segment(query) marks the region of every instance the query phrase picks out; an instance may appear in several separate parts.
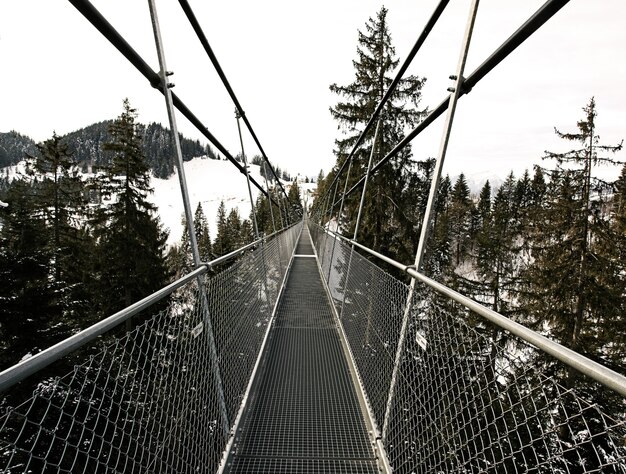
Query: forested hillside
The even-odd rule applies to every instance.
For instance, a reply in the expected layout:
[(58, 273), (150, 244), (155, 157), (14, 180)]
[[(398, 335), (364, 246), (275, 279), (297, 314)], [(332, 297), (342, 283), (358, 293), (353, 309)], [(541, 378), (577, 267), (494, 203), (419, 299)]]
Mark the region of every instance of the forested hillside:
[(6, 133), (0, 133), (0, 169), (17, 163), (24, 158), (25, 155), (34, 153), (36, 149), (34, 141), (30, 138), (13, 131)]
[[(55, 135), (36, 146), (26, 138), (15, 135), (11, 139), (27, 150), (27, 158), (10, 180), (0, 176), (0, 202), (8, 203), (8, 207), (0, 207), (0, 367), (5, 368), (57, 342), (161, 288), (177, 276), (181, 276), (192, 268), (188, 232), (184, 230), (182, 243), (171, 246), (166, 245), (168, 234), (149, 196), (153, 191), (146, 149), (152, 147), (154, 158), (166, 158), (166, 131), (158, 124), (143, 126), (136, 122), (137, 112), (125, 100), (123, 113), (116, 120), (93, 125), (64, 137)], [(202, 259), (210, 260), (250, 242), (256, 238), (251, 216), (241, 216), (237, 207), (228, 212), (222, 203), (213, 237), (201, 205), (195, 209), (197, 239), (201, 247)], [(268, 199), (261, 197), (256, 202), (257, 220), (260, 232), (271, 233), (287, 224), (292, 217), (285, 214), (290, 207), (281, 201), (281, 208), (274, 207), (271, 215)], [(186, 141), (184, 147), (189, 157), (206, 152), (197, 142)], [(97, 172), (88, 174), (81, 173), (87, 162), (97, 165)], [(299, 188), (294, 183), (289, 197), (295, 202)], [(278, 193), (271, 189), (276, 201), (280, 200)]]
[[(109, 130), (113, 120), (108, 120), (93, 124), (60, 137), (68, 146), (68, 150), (84, 171), (92, 170), (110, 164), (112, 156), (103, 149), (102, 145), (111, 139)], [(166, 178), (174, 172), (174, 151), (170, 132), (160, 124), (152, 122), (147, 125), (137, 124), (137, 133), (142, 136), (142, 150), (146, 158), (146, 162), (156, 177)], [(0, 168), (15, 164), (21, 160), (27, 155), (34, 155), (36, 151), (35, 141), (16, 132), (0, 133)], [(184, 160), (188, 161), (194, 157), (207, 156), (212, 159), (220, 159), (210, 146), (201, 144), (198, 140), (191, 140), (180, 135), (180, 142)]]

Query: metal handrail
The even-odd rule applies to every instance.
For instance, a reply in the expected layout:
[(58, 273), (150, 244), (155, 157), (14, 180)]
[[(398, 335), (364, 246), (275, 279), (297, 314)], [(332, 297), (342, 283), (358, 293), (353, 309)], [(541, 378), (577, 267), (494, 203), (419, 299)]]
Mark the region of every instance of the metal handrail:
[(203, 263), (193, 271), (165, 287), (93, 325), (25, 360), (5, 370), (0, 373), (0, 392), (4, 392), (27, 377), (48, 366), (68, 354), (82, 347), (93, 340), (133, 317), (142, 311), (156, 303), (193, 280), (205, 274), (208, 270), (233, 258), (286, 230), (291, 227), (287, 227), (268, 236), (259, 239), (236, 250), (209, 262)]
[(420, 281), (440, 293), (459, 303), (502, 329), (507, 331), (555, 358), (606, 387), (610, 388), (621, 395), (626, 397), (626, 377), (538, 333), (498, 313), (430, 278), (417, 271), (413, 265), (404, 265), (359, 243), (327, 229), (319, 227), (329, 235), (356, 247), (404, 272), (412, 278)]

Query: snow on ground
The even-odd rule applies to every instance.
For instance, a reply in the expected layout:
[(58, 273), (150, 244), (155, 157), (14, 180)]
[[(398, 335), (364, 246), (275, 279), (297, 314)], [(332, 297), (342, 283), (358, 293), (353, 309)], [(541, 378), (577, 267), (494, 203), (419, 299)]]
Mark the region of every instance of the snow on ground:
[[(193, 213), (200, 201), (208, 221), (211, 238), (215, 240), (216, 232), (216, 218), (219, 205), (223, 199), (227, 214), (234, 208), (238, 208), (241, 218), (249, 218), (251, 209), (245, 175), (241, 173), (234, 165), (227, 161), (214, 160), (206, 158), (196, 158), (183, 164)], [(184, 210), (179, 181), (178, 171), (167, 179), (151, 178), (151, 185), (154, 189), (154, 193), (148, 199), (157, 206), (159, 215), (162, 223), (170, 232), (168, 241), (170, 245), (180, 241), (183, 229), (181, 221), (184, 214)], [(250, 175), (260, 184), (264, 186), (265, 182), (260, 173), (260, 167), (256, 165), (250, 165)], [(258, 189), (252, 184), (252, 194), (255, 201), (259, 193)]]
[[(193, 214), (200, 201), (208, 221), (211, 238), (215, 240), (217, 227), (216, 220), (218, 207), (223, 199), (227, 214), (234, 208), (238, 208), (241, 218), (249, 219), (251, 210), (250, 201), (245, 176), (230, 161), (213, 160), (206, 157), (199, 157), (184, 163), (185, 175)], [(179, 242), (183, 233), (182, 220), (184, 209), (177, 170), (173, 175), (166, 179), (152, 177), (150, 182), (155, 192), (147, 197), (158, 209), (158, 214), (164, 227), (169, 229), (168, 246)], [(10, 180), (25, 173), (25, 161), (2, 171)], [(315, 184), (309, 183), (299, 183), (303, 198), (310, 206)], [(260, 185), (265, 186), (265, 180), (260, 174), (260, 166), (250, 164), (250, 174)], [(252, 184), (252, 194), (255, 202), (260, 191)], [(291, 183), (283, 182), (287, 193)], [(86, 174), (85, 179), (92, 175)]]

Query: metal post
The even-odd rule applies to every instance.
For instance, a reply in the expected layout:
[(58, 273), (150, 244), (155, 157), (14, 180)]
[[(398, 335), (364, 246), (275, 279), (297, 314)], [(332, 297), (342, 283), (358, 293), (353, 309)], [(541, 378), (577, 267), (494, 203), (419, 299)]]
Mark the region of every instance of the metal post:
[[(270, 211), (272, 226), (273, 233), (276, 233), (276, 228), (273, 211), (272, 200), (271, 198), (272, 194), (270, 190), (267, 178), (267, 169), (265, 169), (264, 173), (265, 183), (266, 189), (269, 197), (268, 200)], [(264, 164), (261, 166), (265, 166)]]
[[(323, 223), (323, 221), (328, 213), (327, 224), (330, 224), (332, 217), (332, 213), (334, 206), (334, 200), (336, 197), (337, 189), (339, 181), (338, 180), (335, 182), (335, 186), (332, 201), (329, 202), (330, 196), (331, 194), (330, 189), (328, 190), (323, 212), (320, 218), (320, 226), (324, 227), (326, 224)], [(323, 244), (320, 245), (320, 249), (323, 248), (325, 249), (328, 236), (328, 234), (324, 234), (324, 239)], [(324, 262), (325, 264), (326, 252), (324, 251), (321, 256), (322, 260), (321, 261), (322, 265)], [(331, 256), (331, 262), (332, 260), (332, 254)], [(331, 206), (328, 208), (329, 204)]]
[[(165, 98), (169, 122), (174, 142), (177, 159), (176, 164), (178, 171), (181, 190), (195, 267), (199, 267), (201, 263), (187, 186), (184, 170), (182, 152), (180, 144), (171, 92), (167, 77), (172, 74), (167, 71), (164, 51), (156, 9), (155, 0), (148, 0), (160, 69), (161, 88)], [(223, 387), (218, 360), (217, 351), (211, 322), (208, 311), (208, 302), (203, 288), (204, 286), (202, 277), (198, 277), (199, 294), (201, 295), (201, 303), (203, 311), (203, 322), (206, 327), (207, 336), (209, 341), (212, 370), (218, 392), (218, 400), (224, 433), (227, 437), (230, 428), (225, 401)]]
[[(246, 179), (248, 190), (251, 207), (251, 211), (255, 235), (255, 240), (258, 240), (260, 237), (257, 220), (255, 206), (251, 190), (249, 168), (244, 148), (240, 123), (241, 114), (237, 108), (235, 114), (237, 122), (237, 126), (240, 140), (242, 157), (244, 167), (246, 175)], [(263, 238), (261, 241), (261, 253), (265, 278), (264, 283), (262, 283), (262, 290), (265, 294), (267, 302), (270, 301), (267, 282), (268, 274), (265, 256), (265, 242)], [(271, 196), (270, 198), (270, 204), (271, 202)]]
[[(457, 103), (462, 91), (464, 79), (463, 75), (478, 7), (479, 0), (473, 0), (471, 5), (457, 68), (456, 75), (450, 78), (455, 81), (454, 87), (449, 89), (451, 92), (446, 120), (444, 127), (439, 153), (433, 173), (428, 202), (422, 224), (421, 234), (415, 259), (415, 268), (419, 271), (422, 266), (426, 242), (430, 231), (430, 226), (436, 200), (436, 196), (450, 136)], [(384, 443), (387, 437), (389, 418), (397, 382), (398, 372), (405, 343), (409, 317), (411, 310), (411, 303), (414, 293), (416, 280), (412, 278), (405, 307), (392, 376), (383, 424), (382, 438)]]
[(354, 242), (358, 240), (357, 238), (361, 220), (362, 216), (362, 212), (364, 204), (368, 182), (372, 166), (372, 163), (375, 152), (376, 143), (380, 132), (381, 120), (379, 119), (376, 127), (373, 142), (372, 149), (370, 153), (367, 169), (360, 202), (354, 233), (353, 238)]
[(238, 110), (236, 108), (235, 112), (242, 153), (242, 158), (246, 175), (247, 184), (250, 202), (251, 204), (251, 211), (252, 215), (255, 234), (255, 239), (259, 239), (259, 232), (256, 215), (255, 206), (251, 190), (249, 168), (247, 163), (247, 159), (245, 153), (240, 124), (240, 120), (241, 116)]

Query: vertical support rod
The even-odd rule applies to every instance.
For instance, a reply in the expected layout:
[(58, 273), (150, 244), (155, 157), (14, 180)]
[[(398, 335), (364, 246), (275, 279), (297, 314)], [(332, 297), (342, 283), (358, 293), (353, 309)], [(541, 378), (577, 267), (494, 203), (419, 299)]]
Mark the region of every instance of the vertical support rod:
[[(353, 160), (351, 157), (349, 161), (344, 188), (339, 209), (337, 217), (337, 226), (335, 231), (340, 234), (341, 218), (343, 211), (345, 200), (345, 196), (347, 191)], [(337, 238), (333, 239), (333, 245), (330, 258), (328, 276), (327, 281), (330, 281), (330, 274), (332, 269), (332, 265)], [(342, 314), (339, 314), (340, 318), (341, 318)], [(331, 220), (332, 218), (332, 213), (331, 214)], [(332, 207), (330, 211), (332, 212)], [(339, 183), (339, 179), (337, 183)]]
[(249, 169), (245, 153), (240, 124), (240, 120), (241, 116), (238, 110), (236, 108), (235, 113), (241, 148), (242, 157), (245, 171), (246, 171), (246, 176), (248, 192), (251, 206), (251, 211), (252, 215), (255, 234), (255, 240), (259, 240), (259, 232), (256, 215), (255, 206), (251, 190)]
[[(372, 165), (373, 158), (375, 154), (376, 145), (380, 131), (381, 124), (381, 120), (379, 117), (376, 127), (369, 158), (363, 187), (353, 236), (353, 241), (357, 241), (358, 233), (362, 216), (366, 193)], [(343, 292), (341, 309), (340, 313), (340, 317), (342, 319), (351, 269), (354, 250), (354, 244), (352, 244), (349, 258)]]
[(267, 168), (265, 168), (265, 163), (263, 162), (262, 166), (264, 170), (265, 186), (269, 197), (268, 202), (270, 210), (270, 214), (271, 218), (273, 234), (276, 233), (276, 228), (274, 216), (271, 196), (272, 196), (267, 178)]
[(360, 202), (355, 228), (353, 238), (354, 241), (357, 241), (358, 233), (362, 216), (362, 213), (365, 200), (366, 192), (372, 166), (373, 159), (375, 152), (376, 143), (380, 132), (381, 122), (380, 117), (376, 126), (373, 142), (372, 149), (370, 153), (367, 169)]
[[(201, 263), (193, 219), (184, 169), (183, 160), (171, 91), (167, 78), (170, 74), (167, 71), (165, 56), (157, 14), (155, 0), (148, 0), (160, 69), (161, 86), (164, 94), (170, 127), (174, 142), (177, 158), (176, 162), (187, 223), (195, 268), (199, 267)], [(210, 354), (212, 366), (212, 371), (218, 393), (218, 401), (224, 434), (227, 438), (230, 428), (224, 394), (223, 385), (219, 366), (216, 346), (211, 321), (209, 315), (207, 301), (202, 277), (198, 277), (198, 284), (203, 314), (203, 318), (210, 348)]]
[[(328, 193), (326, 202), (322, 216), (320, 219), (320, 226), (326, 226), (323, 224), (323, 220), (326, 219), (326, 215), (328, 214), (327, 223), (329, 227), (332, 219), (332, 214), (334, 207), (334, 201), (336, 197), (339, 180), (337, 179), (335, 183), (333, 197), (331, 202), (328, 201), (330, 197), (330, 188)], [(324, 232), (324, 239), (323, 246), (319, 247), (325, 249), (328, 236), (328, 234)], [(325, 263), (326, 255), (325, 250), (322, 254), (322, 263)], [(331, 256), (331, 263), (332, 261), (332, 254)]]
[[(462, 91), (464, 79), (463, 75), (475, 22), (479, 0), (472, 0), (469, 14), (456, 72), (456, 76), (451, 78), (456, 81), (449, 99), (449, 104), (441, 141), (439, 153), (432, 176), (428, 202), (422, 224), (421, 232), (415, 259), (415, 267), (419, 271), (423, 264), (426, 243), (428, 238), (436, 200), (436, 195), (439, 185), (442, 169), (446, 154), (450, 136), (457, 103)], [(411, 310), (411, 304), (415, 290), (416, 279), (411, 279), (409, 290), (404, 312), (396, 353), (394, 366), (387, 401), (383, 423), (382, 440), (386, 442), (389, 426), (389, 419), (396, 388), (399, 368), (405, 343), (409, 317)]]

